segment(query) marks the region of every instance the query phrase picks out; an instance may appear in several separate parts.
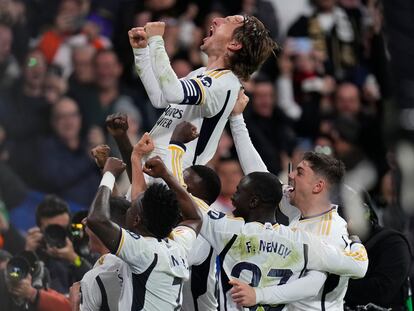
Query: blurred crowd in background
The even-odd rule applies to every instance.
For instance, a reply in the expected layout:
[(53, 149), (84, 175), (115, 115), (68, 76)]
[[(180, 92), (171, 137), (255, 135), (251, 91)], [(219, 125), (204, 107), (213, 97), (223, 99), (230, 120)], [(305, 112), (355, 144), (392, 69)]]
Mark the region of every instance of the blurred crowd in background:
[[(105, 117), (119, 111), (128, 115), (130, 141), (136, 143), (144, 131), (149, 131), (161, 112), (152, 107), (134, 68), (133, 57), (127, 34), (131, 27), (144, 26), (147, 22), (160, 20), (166, 22), (165, 45), (177, 77), (183, 77), (193, 70), (204, 65), (206, 58), (198, 49), (214, 17), (241, 14), (254, 15), (262, 21), (282, 48), (281, 54), (268, 60), (244, 86), (250, 101), (244, 115), (252, 141), (269, 169), (287, 183), (288, 162), (296, 165), (305, 151), (314, 150), (336, 156), (346, 164), (349, 179), (370, 192), (381, 224), (403, 232), (410, 232), (410, 217), (406, 216), (398, 203), (398, 187), (399, 173), (395, 158), (392, 132), (394, 116), (389, 79), (388, 57), (383, 29), (383, 13), (381, 3), (374, 0), (251, 0), (229, 1), (154, 0), (140, 1), (116, 0), (0, 0), (0, 230), (3, 234), (0, 246), (13, 254), (27, 247), (27, 241), (16, 237), (35, 225), (35, 208), (50, 192), (67, 201), (72, 213), (87, 209), (93, 198), (100, 180), (100, 172), (89, 153), (92, 147), (105, 143), (111, 146), (113, 156), (119, 155), (116, 146), (105, 127)], [(236, 156), (230, 131), (224, 131), (216, 156), (209, 164), (217, 170), (222, 182), (222, 192), (217, 203), (231, 208), (230, 198), (243, 174)], [(5, 237), (8, 233), (15, 236), (12, 243)]]

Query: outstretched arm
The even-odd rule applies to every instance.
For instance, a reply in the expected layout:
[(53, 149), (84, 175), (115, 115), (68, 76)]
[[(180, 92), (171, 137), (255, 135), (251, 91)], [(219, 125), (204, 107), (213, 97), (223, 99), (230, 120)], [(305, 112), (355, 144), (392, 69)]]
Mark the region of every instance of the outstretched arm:
[(165, 108), (168, 104), (162, 92), (157, 79), (153, 71), (151, 63), (150, 54), (149, 48), (147, 44), (147, 35), (143, 27), (137, 27), (131, 29), (128, 33), (130, 44), (133, 49), (134, 59), (135, 63), (135, 67), (140, 78), (144, 86), (151, 103), (155, 108)]
[(108, 131), (113, 137), (116, 143), (121, 154), (123, 160), (126, 165), (126, 171), (131, 183), (132, 181), (131, 154), (133, 147), (127, 135), (128, 126), (127, 115), (120, 113), (115, 114), (109, 115), (106, 119), (106, 126)]
[(116, 253), (121, 235), (121, 228), (110, 220), (110, 205), (109, 201), (113, 187), (115, 183), (115, 178), (121, 174), (125, 168), (125, 163), (118, 159), (114, 158), (108, 158), (104, 168), (104, 175), (94, 200), (91, 206), (87, 219), (87, 226), (93, 231), (109, 250), (113, 253)]
[(153, 177), (158, 178), (162, 178), (171, 190), (175, 192), (181, 212), (183, 220), (179, 225), (184, 225), (190, 227), (198, 234), (201, 228), (202, 220), (202, 216), (196, 203), (189, 194), (186, 189), (182, 187), (178, 181), (167, 169), (160, 157), (157, 156), (148, 160), (145, 164), (143, 171), (147, 174)]
[(267, 168), (253, 144), (250, 138), (243, 116), (243, 112), (249, 100), (249, 99), (244, 93), (243, 89), (239, 92), (237, 101), (229, 119), (230, 123), (230, 127), (240, 164), (245, 175), (248, 175), (249, 173), (257, 171), (262, 172), (268, 172)]
[(147, 154), (154, 150), (154, 145), (149, 133), (145, 133), (137, 144), (134, 146), (133, 151), (131, 157), (132, 169), (131, 202), (137, 199), (140, 193), (144, 192), (147, 188), (146, 182), (143, 174), (142, 167), (142, 157)]

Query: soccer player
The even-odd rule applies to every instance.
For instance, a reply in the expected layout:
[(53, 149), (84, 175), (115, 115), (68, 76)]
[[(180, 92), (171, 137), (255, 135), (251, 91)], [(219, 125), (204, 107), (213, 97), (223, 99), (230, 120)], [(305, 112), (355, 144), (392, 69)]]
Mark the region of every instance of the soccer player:
[[(289, 227), (303, 230), (315, 234), (328, 243), (344, 249), (349, 245), (347, 226), (346, 222), (338, 214), (335, 206), (331, 205), (330, 196), (338, 187), (344, 173), (344, 167), (341, 162), (331, 157), (313, 152), (305, 153), (303, 160), (289, 176), (294, 187), (283, 197), (281, 206), (282, 210), (290, 219)], [(233, 290), (233, 297), (237, 303), (246, 306), (254, 305), (258, 303), (273, 304), (288, 303), (287, 310), (343, 310), (343, 299), (347, 289), (348, 277), (328, 274), (318, 271), (305, 271), (303, 275), (297, 274), (293, 276), (288, 284), (264, 289), (254, 289), (246, 284), (238, 283)], [(230, 117), (230, 126), (241, 165), (246, 174), (256, 171), (266, 172), (268, 170), (251, 142), (243, 119), (242, 112), (249, 99), (245, 98), (244, 103), (235, 108), (234, 115)], [(350, 254), (354, 260), (367, 263), (367, 256), (365, 248), (361, 248)]]
[[(213, 247), (219, 255), (221, 291), (220, 296), (220, 310), (238, 310), (243, 303), (235, 303), (230, 295), (231, 284), (236, 290), (244, 283), (229, 278), (238, 278), (253, 287), (258, 287), (263, 293), (285, 283), (291, 278), (301, 278), (309, 268), (331, 272), (336, 274), (357, 277), (361, 277), (365, 274), (367, 267), (367, 260), (358, 260), (365, 250), (361, 244), (353, 243), (344, 237), (348, 244), (343, 248), (335, 247), (301, 230), (292, 230), (284, 226), (277, 225), (275, 218), (275, 209), (282, 196), (281, 184), (274, 174), (266, 172), (254, 172), (243, 178), (232, 201), (235, 208), (234, 215), (241, 218), (231, 218), (222, 213), (211, 210), (202, 201), (196, 201), (204, 212), (201, 234)], [(262, 307), (270, 308), (270, 304), (264, 303), (253, 303), (251, 310), (258, 310)], [(184, 151), (177, 148), (175, 157), (179, 164)], [(175, 175), (182, 178), (179, 165)], [(358, 256), (354, 254), (360, 252)]]
[[(186, 150), (185, 144), (195, 139), (198, 135), (196, 127), (190, 123), (184, 121), (176, 126), (172, 134), (170, 143), (168, 147), (169, 151), (165, 165), (172, 170), (173, 175), (184, 182), (183, 186), (186, 187), (188, 192), (193, 195), (195, 200), (202, 200), (203, 204), (211, 205), (217, 198), (220, 192), (221, 186), (220, 180), (216, 173), (209, 167), (201, 165), (193, 165), (184, 170), (182, 177), (179, 177), (182, 157), (182, 150)], [(190, 280), (184, 283), (183, 290), (183, 303), (182, 310), (187, 311), (197, 310), (210, 311), (217, 310), (218, 304), (216, 293), (217, 289), (216, 270), (216, 260), (217, 254), (211, 246), (200, 234), (190, 254), (189, 261), (191, 268)]]
[[(132, 290), (132, 279), (131, 270), (127, 264), (115, 255), (111, 254), (107, 248), (93, 232), (86, 225), (86, 231), (89, 238), (89, 247), (92, 252), (102, 255), (97, 261), (92, 269), (86, 273), (80, 282), (81, 302), (80, 311), (94, 311), (105, 310), (112, 311), (131, 310), (133, 288)], [(126, 206), (129, 206), (129, 202), (119, 198), (110, 198), (110, 212), (111, 220), (120, 226), (124, 226), (125, 220)]]
[(271, 39), (268, 32), (262, 23), (256, 17), (236, 15), (223, 18), (215, 18), (210, 28), (209, 36), (204, 39), (200, 49), (208, 55), (207, 66), (198, 69), (190, 73), (186, 78), (178, 79), (171, 67), (166, 53), (162, 36), (164, 32), (165, 24), (161, 22), (148, 23), (143, 27), (132, 28), (128, 33), (130, 42), (133, 49), (137, 71), (153, 106), (166, 109), (151, 131), (151, 135), (155, 142), (156, 148), (154, 153), (164, 159), (172, 132), (177, 124), (185, 120), (192, 122), (199, 130), (200, 134), (199, 138), (189, 143), (187, 152), (183, 162), (185, 168), (193, 164), (205, 164), (211, 159), (215, 152), (222, 132), (228, 117), (234, 106), (241, 86), (239, 79), (246, 80), (279, 46)]
[[(104, 175), (90, 210), (87, 220), (87, 225), (103, 243), (111, 253), (115, 254), (128, 264), (132, 272), (133, 293), (131, 310), (179, 310), (182, 297), (181, 292), (183, 280), (188, 279), (189, 275), (188, 266), (188, 253), (192, 246), (201, 225), (201, 219), (196, 205), (189, 195), (169, 172), (159, 172), (149, 164), (144, 170), (153, 177), (162, 178), (167, 185), (154, 183), (134, 200), (126, 215), (126, 224), (127, 230), (121, 228), (109, 219), (109, 200), (115, 179), (125, 168), (125, 164), (120, 160), (113, 158), (108, 158), (104, 168)], [(179, 207), (183, 221), (176, 227), (179, 215)]]

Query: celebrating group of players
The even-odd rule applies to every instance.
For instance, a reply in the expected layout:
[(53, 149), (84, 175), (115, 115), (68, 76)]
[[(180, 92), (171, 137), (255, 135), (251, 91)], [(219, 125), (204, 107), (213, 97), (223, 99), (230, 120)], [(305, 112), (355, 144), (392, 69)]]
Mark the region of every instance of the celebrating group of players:
[[(109, 116), (108, 122), (125, 162), (108, 156), (108, 150), (99, 146), (93, 152), (103, 168), (103, 177), (87, 219), (87, 227), (93, 243), (100, 245), (102, 256), (79, 284), (72, 289), (74, 308), (79, 303), (80, 310), (182, 310), (283, 310), (342, 310), (348, 279), (364, 277), (368, 266), (368, 258), (363, 244), (349, 240), (346, 223), (338, 214), (336, 206), (330, 202), (331, 193), (338, 188), (344, 173), (343, 163), (329, 156), (309, 151), (290, 175), (290, 186), (282, 185), (276, 176), (269, 172), (251, 142), (242, 114), (248, 100), (241, 87), (240, 80), (245, 80), (278, 48), (261, 22), (254, 17), (237, 15), (213, 20), (208, 37), (204, 39), (201, 48), (208, 56), (207, 66), (191, 72), (186, 78), (178, 79), (170, 66), (162, 37), (165, 25), (161, 22), (149, 23), (144, 27), (133, 28), (128, 32), (137, 70), (153, 106), (166, 109), (150, 133), (146, 133), (135, 146), (131, 146), (125, 133), (127, 126), (126, 117), (122, 115)], [(219, 195), (220, 182), (215, 172), (205, 165), (213, 156), (228, 119), (238, 156), (245, 175), (232, 198), (234, 209), (232, 216), (209, 207)], [(116, 178), (126, 169), (131, 180), (130, 207), (123, 222), (111, 217), (110, 198), (113, 194)], [(289, 226), (278, 225), (275, 214), (278, 207), (289, 219)]]

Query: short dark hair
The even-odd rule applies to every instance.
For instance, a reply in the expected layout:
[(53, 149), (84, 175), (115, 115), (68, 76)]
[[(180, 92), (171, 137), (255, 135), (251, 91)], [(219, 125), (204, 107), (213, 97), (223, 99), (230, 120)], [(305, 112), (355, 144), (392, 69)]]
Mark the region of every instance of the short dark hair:
[(261, 202), (267, 204), (271, 205), (275, 207), (279, 204), (282, 198), (282, 185), (278, 177), (271, 173), (267, 172), (254, 172), (247, 175), (250, 178), (252, 182), (250, 183), (251, 187), (252, 194), (258, 197)]
[(148, 187), (144, 194), (142, 199), (143, 213), (143, 223), (148, 230), (157, 238), (166, 238), (173, 228), (173, 227), (177, 225), (179, 217), (179, 211), (178, 202), (175, 194), (172, 190), (168, 189), (166, 185), (158, 183), (154, 183)]
[(220, 179), (217, 174), (214, 170), (207, 166), (201, 165), (194, 165), (189, 168), (201, 178), (202, 182), (201, 186), (205, 192), (202, 198), (200, 199), (204, 199), (208, 205), (210, 205), (215, 202), (221, 191), (221, 183)]
[(40, 226), (40, 222), (42, 218), (49, 218), (57, 216), (66, 213), (70, 215), (70, 209), (68, 203), (56, 195), (50, 194), (45, 196), (42, 202), (37, 206), (35, 214), (36, 218), (36, 222), (37, 226)]
[(242, 44), (242, 48), (234, 53), (230, 58), (230, 68), (241, 80), (248, 80), (251, 74), (256, 71), (259, 67), (272, 53), (276, 56), (280, 51), (280, 47), (270, 36), (268, 31), (260, 20), (253, 16), (244, 15), (243, 25), (235, 29), (233, 33), (233, 38)]
[(110, 216), (111, 220), (117, 224), (122, 227), (125, 227), (125, 221), (126, 213), (131, 204), (129, 201), (122, 197), (110, 197), (109, 201), (110, 205)]
[(311, 169), (317, 174), (325, 178), (328, 182), (330, 186), (338, 186), (341, 182), (344, 176), (345, 172), (345, 166), (343, 162), (331, 156), (325, 154), (319, 153), (313, 151), (309, 151), (304, 153), (303, 160), (308, 162)]

